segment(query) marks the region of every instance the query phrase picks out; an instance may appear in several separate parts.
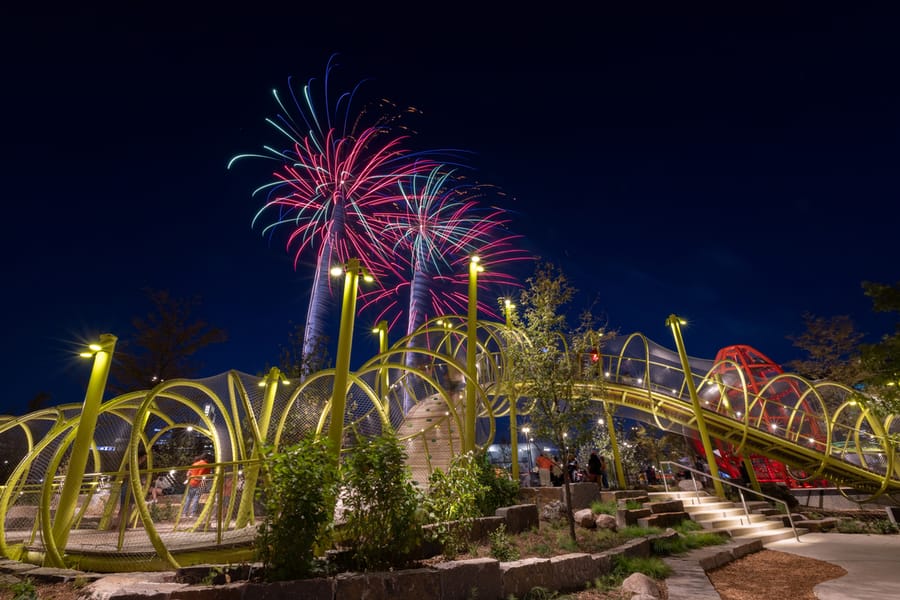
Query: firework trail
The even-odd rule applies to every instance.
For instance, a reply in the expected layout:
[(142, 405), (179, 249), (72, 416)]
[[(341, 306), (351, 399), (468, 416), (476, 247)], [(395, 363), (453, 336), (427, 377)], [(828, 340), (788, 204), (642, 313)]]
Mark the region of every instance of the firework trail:
[[(393, 325), (406, 313), (406, 333), (410, 334), (429, 318), (441, 315), (465, 313), (467, 309), (467, 265), (471, 255), (478, 254), (484, 262), (492, 267), (479, 277), (479, 287), (487, 288), (494, 285), (519, 286), (516, 278), (499, 270), (500, 265), (532, 258), (513, 244), (522, 237), (508, 232), (509, 218), (504, 210), (494, 206), (483, 206), (479, 202), (497, 188), (466, 182), (456, 169), (441, 163), (427, 172), (418, 171), (398, 183), (401, 202), (391, 203), (390, 210), (373, 212), (371, 223), (383, 231), (385, 241), (389, 244), (396, 284), (361, 294), (362, 309), (381, 307), (377, 320), (385, 318)], [(479, 302), (480, 310), (496, 317), (494, 307), (489, 302)], [(404, 312), (400, 299), (408, 295), (408, 304)]]
[(298, 93), (289, 79), (290, 111), (276, 89), (273, 94), (282, 112), (266, 121), (290, 141), (286, 150), (264, 145), (267, 154), (243, 154), (233, 158), (228, 166), (240, 159), (249, 157), (270, 159), (279, 163), (273, 174), (273, 180), (254, 191), (253, 195), (265, 194), (266, 202), (253, 218), (253, 226), (268, 218), (262, 234), (271, 235), (276, 228), (293, 227), (285, 248), (294, 254), (295, 271), (303, 256), (315, 253), (315, 267), (304, 335), (304, 354), (310, 353), (317, 341), (325, 338), (325, 320), (331, 295), (328, 273), (332, 265), (345, 263), (348, 258), (357, 257), (376, 276), (384, 271), (385, 250), (370, 223), (370, 214), (396, 202), (400, 181), (430, 167), (434, 163), (405, 149), (403, 145), (408, 136), (392, 133), (399, 116), (380, 112), (372, 125), (362, 126), (366, 111), (351, 117), (351, 107), (360, 83), (352, 91), (340, 94), (332, 107), (329, 96), (331, 72), (335, 66), (333, 55), (327, 65), (322, 87), (324, 114), (318, 112), (314, 96), (317, 80), (312, 78)]

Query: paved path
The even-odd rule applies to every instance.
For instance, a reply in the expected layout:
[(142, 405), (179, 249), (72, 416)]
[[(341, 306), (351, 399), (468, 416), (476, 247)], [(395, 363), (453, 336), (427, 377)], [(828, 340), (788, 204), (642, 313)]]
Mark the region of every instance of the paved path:
[(800, 542), (793, 539), (779, 541), (766, 544), (767, 549), (791, 553), (839, 565), (848, 571), (848, 575), (819, 584), (814, 590), (818, 600), (897, 600), (900, 596), (900, 535), (851, 534), (831, 533), (809, 533), (800, 537)]

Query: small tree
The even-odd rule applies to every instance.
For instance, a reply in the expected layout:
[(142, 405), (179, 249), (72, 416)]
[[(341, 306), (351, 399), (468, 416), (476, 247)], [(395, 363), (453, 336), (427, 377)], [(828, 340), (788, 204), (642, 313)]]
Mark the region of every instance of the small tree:
[[(529, 418), (536, 437), (549, 440), (567, 454), (588, 442), (593, 432), (594, 415), (591, 394), (599, 392), (598, 387), (602, 387), (601, 362), (593, 360), (594, 354), (598, 356), (604, 335), (602, 331), (595, 328), (593, 316), (588, 312), (582, 313), (580, 325), (573, 331), (568, 330), (564, 309), (576, 292), (562, 272), (551, 263), (541, 263), (527, 282), (519, 300), (520, 315), (511, 315), (514, 325), (525, 335), (518, 341), (513, 338), (508, 349), (513, 379), (520, 388), (520, 396), (529, 398), (533, 403)], [(570, 537), (576, 539), (568, 469), (563, 469)]]
[[(881, 415), (900, 414), (900, 322), (897, 323), (894, 333), (884, 335), (879, 342), (861, 346), (862, 362), (869, 374), (865, 381), (867, 391), (879, 400), (879, 406), (875, 407)], [(863, 287), (866, 295), (872, 299), (874, 312), (900, 313), (900, 282), (892, 285), (864, 282)]]
[(268, 455), (268, 483), (256, 490), (265, 504), (266, 514), (257, 538), (257, 551), (265, 566), (265, 577), (271, 581), (288, 580), (304, 578), (314, 571), (316, 553), (323, 550), (324, 542), (328, 540), (339, 483), (339, 473), (333, 466), (332, 456), (328, 450), (327, 439), (309, 435), (293, 446), (287, 448), (282, 452)]
[(193, 312), (200, 304), (200, 298), (182, 299), (172, 298), (167, 291), (145, 290), (154, 308), (146, 317), (135, 317), (132, 321), (135, 335), (120, 341), (111, 370), (110, 390), (119, 393), (151, 388), (161, 381), (177, 378), (195, 376), (201, 366), (194, 355), (210, 344), (225, 342), (226, 338), (225, 332), (194, 316)]
[(852, 386), (863, 380), (866, 376), (860, 359), (860, 343), (864, 336), (856, 330), (851, 318), (845, 315), (828, 318), (817, 317), (809, 313), (804, 313), (803, 318), (806, 329), (801, 335), (787, 337), (792, 341), (794, 346), (804, 351), (806, 358), (787, 362), (787, 366), (806, 378), (813, 380), (826, 379)]
[(347, 457), (344, 467), (345, 496), (344, 500), (346, 521), (341, 530), (341, 542), (350, 548), (355, 566), (362, 569), (401, 567), (408, 561), (410, 552), (422, 541), (422, 524), (418, 509), (419, 495), (411, 480), (409, 469), (406, 464), (406, 452), (393, 433), (389, 432), (373, 438), (359, 439)]

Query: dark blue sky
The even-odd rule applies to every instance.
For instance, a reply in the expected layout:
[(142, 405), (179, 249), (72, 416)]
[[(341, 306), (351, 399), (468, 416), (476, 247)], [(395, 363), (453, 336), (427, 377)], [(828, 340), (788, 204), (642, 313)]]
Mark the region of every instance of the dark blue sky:
[[(721, 346), (746, 342), (782, 363), (798, 356), (785, 336), (802, 332), (802, 312), (851, 315), (872, 338), (893, 327), (892, 319), (874, 316), (859, 283), (900, 281), (896, 204), (900, 180), (900, 85), (895, 74), (900, 51), (896, 14), (864, 8), (833, 10), (817, 5), (817, 10), (646, 14), (579, 13), (570, 15), (455, 13), (439, 17), (413, 13), (402, 19), (392, 12), (335, 16), (305, 12), (169, 14), (155, 12), (9, 15), (2, 45), (4, 131), (0, 143), (5, 230), (2, 243), (4, 295), (1, 412), (17, 414), (38, 391), (48, 391), (56, 403), (82, 401), (89, 368), (71, 356), (77, 342), (107, 331), (127, 338), (132, 316), (146, 314), (145, 286), (204, 299), (199, 315), (228, 332), (229, 341), (204, 353), (204, 376), (235, 368), (254, 373), (275, 360), (291, 326), (304, 320), (311, 272), (294, 271), (281, 237), (270, 243), (249, 225), (259, 203), (249, 193), (268, 179), (263, 163), (224, 168), (234, 154), (257, 151), (278, 138), (263, 120), (277, 112), (270, 90), (284, 87), (288, 78), (320, 77), (330, 54), (340, 52), (337, 81), (343, 89), (365, 78), (362, 95), (419, 107), (417, 144), (471, 150), (479, 179), (499, 185), (510, 197), (514, 226), (535, 253), (562, 266), (585, 304), (593, 300), (620, 332), (640, 331), (659, 343), (674, 347), (663, 320), (673, 311), (692, 321), (684, 336), (690, 355), (711, 359)], [(354, 347), (357, 359), (374, 351), (374, 343), (361, 341)]]

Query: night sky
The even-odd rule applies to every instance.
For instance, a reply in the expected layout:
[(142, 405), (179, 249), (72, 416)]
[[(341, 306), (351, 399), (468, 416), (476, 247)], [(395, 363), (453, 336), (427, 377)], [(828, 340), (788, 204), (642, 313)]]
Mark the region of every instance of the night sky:
[[(391, 12), (334, 16), (305, 12), (164, 14), (155, 12), (7, 15), (2, 43), (2, 105), (3, 285), (2, 413), (22, 414), (29, 399), (44, 390), (58, 403), (82, 401), (90, 367), (73, 355), (77, 345), (106, 331), (127, 338), (132, 317), (149, 312), (143, 288), (163, 289), (178, 297), (202, 296), (198, 315), (227, 331), (230, 340), (203, 353), (203, 376), (236, 369), (254, 374), (275, 361), (292, 325), (305, 319), (311, 272), (308, 262), (295, 272), (282, 234), (269, 241), (250, 222), (261, 203), (250, 192), (269, 180), (270, 166), (260, 160), (225, 169), (230, 158), (280, 140), (264, 120), (278, 112), (270, 90), (285, 89), (287, 78), (321, 77), (330, 54), (339, 53), (336, 86), (344, 90), (364, 79), (361, 95), (418, 107), (416, 145), (469, 150), (479, 179), (501, 187), (516, 230), (532, 253), (559, 264), (579, 292), (577, 306), (592, 304), (622, 333), (639, 331), (667, 347), (675, 348), (664, 322), (671, 312), (690, 319), (683, 336), (690, 355), (711, 359), (721, 346), (749, 343), (779, 363), (799, 357), (786, 336), (802, 332), (804, 310), (820, 316), (851, 315), (870, 341), (893, 328), (892, 318), (873, 314), (860, 282), (900, 282), (896, 202), (900, 181), (900, 85), (896, 76), (900, 47), (896, 14), (864, 8), (818, 9), (738, 13), (567, 14), (467, 13), (448, 5), (445, 15)], [(354, 364), (377, 347), (368, 333), (373, 317), (360, 316)]]

